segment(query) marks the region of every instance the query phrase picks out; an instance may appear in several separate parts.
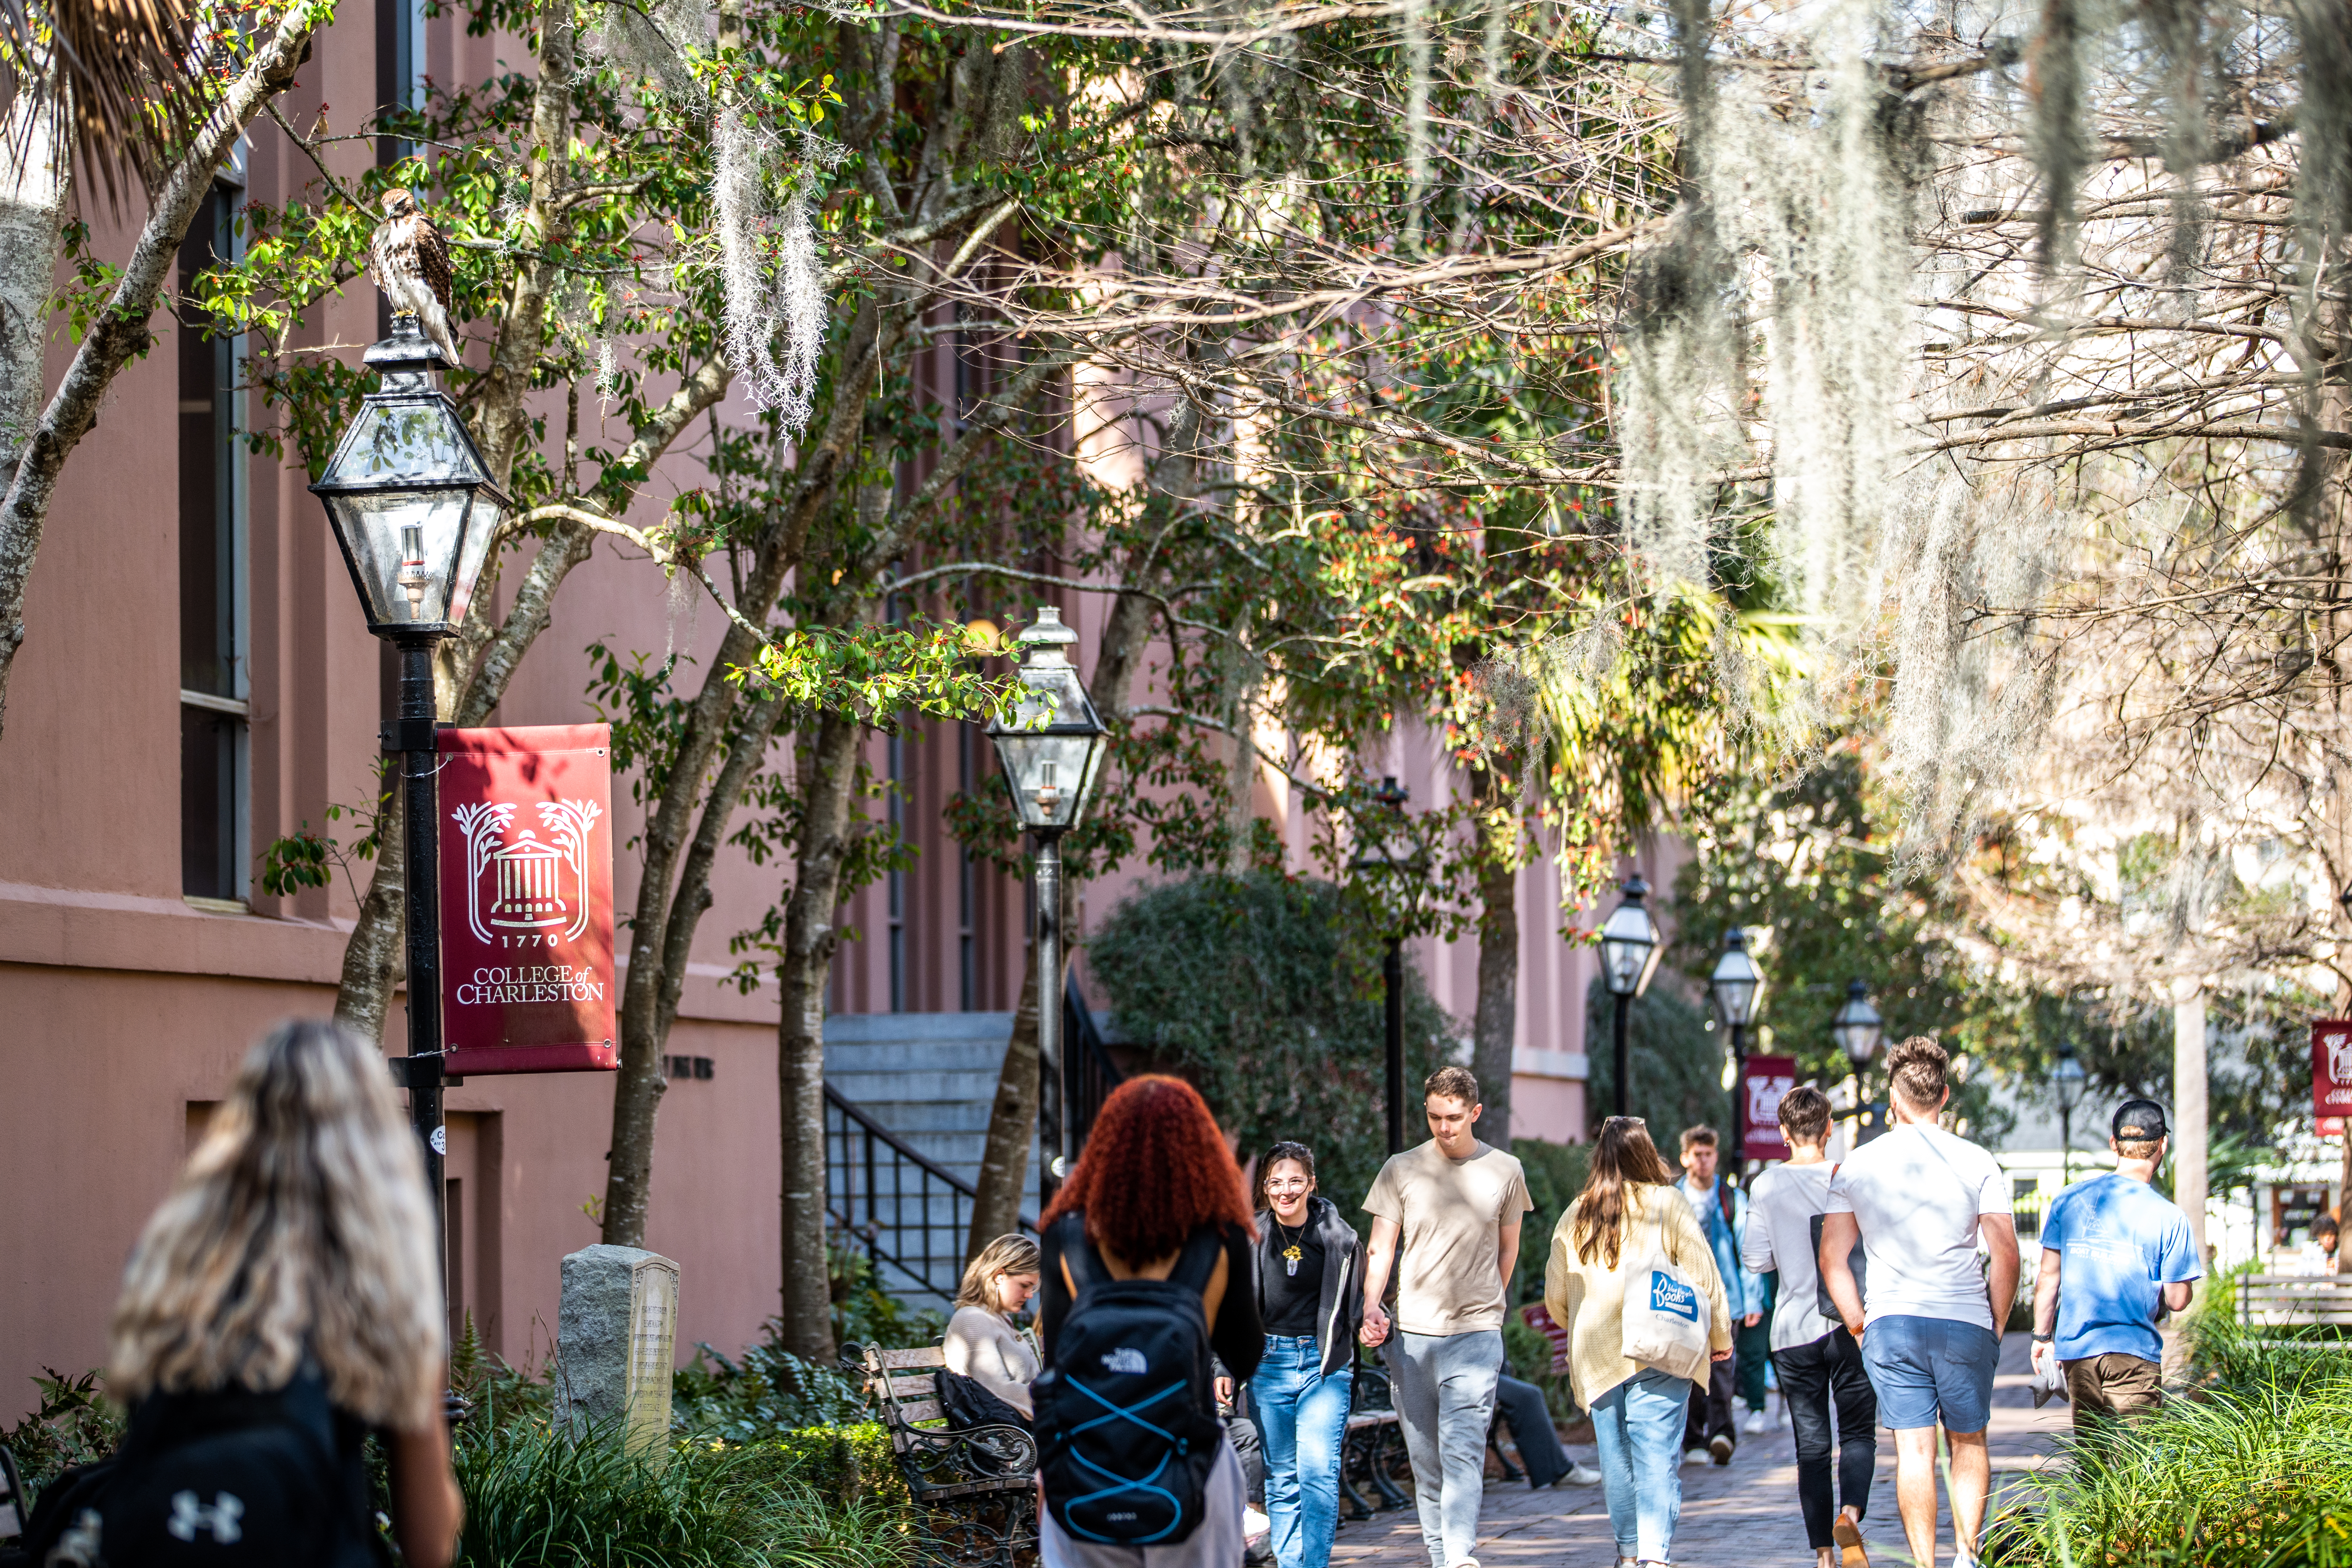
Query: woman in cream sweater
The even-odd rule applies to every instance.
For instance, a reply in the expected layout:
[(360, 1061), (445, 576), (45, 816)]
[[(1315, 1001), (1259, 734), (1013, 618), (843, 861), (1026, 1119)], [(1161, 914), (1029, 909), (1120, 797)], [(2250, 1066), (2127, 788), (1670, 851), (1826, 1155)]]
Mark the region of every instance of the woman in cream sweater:
[[(1620, 1566), (1666, 1564), (1680, 1510), (1679, 1443), (1694, 1382), (1706, 1376), (1707, 1361), (1727, 1359), (1734, 1343), (1727, 1300), (1705, 1237), (1639, 1118), (1612, 1117), (1595, 1144), (1588, 1183), (1555, 1226), (1546, 1279), (1546, 1309), (1570, 1336), (1570, 1378), (1574, 1397), (1591, 1414)], [(1628, 1284), (1643, 1270), (1655, 1242), (1710, 1302), (1710, 1349), (1673, 1365), (1636, 1363), (1622, 1354), (1622, 1313)]]
[(1024, 1422), (1034, 1415), (1030, 1385), (1038, 1373), (1040, 1363), (1033, 1344), (1014, 1329), (1011, 1321), (1040, 1289), (1040, 1250), (1034, 1239), (1014, 1233), (999, 1237), (983, 1247), (966, 1268), (942, 1345), (946, 1370), (975, 1380), (988, 1392), (1018, 1412)]

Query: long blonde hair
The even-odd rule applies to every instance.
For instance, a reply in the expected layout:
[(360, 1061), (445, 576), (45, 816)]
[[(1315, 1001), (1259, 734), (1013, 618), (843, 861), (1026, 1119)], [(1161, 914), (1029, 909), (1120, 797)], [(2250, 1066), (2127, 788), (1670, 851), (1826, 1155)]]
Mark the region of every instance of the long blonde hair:
[(332, 1023), (296, 1020), (278, 1026), (252, 1048), (205, 1137), (133, 1248), (113, 1320), (109, 1393), (127, 1403), (151, 1392), (209, 1391), (232, 1383), (260, 1392), (284, 1386), (308, 1355), (320, 1367), (332, 1402), (363, 1420), (409, 1431), (425, 1426), (437, 1407), (446, 1347), (433, 1212), (426, 1200), (422, 1153), (398, 1107), (383, 1057)]
[(954, 1302), (955, 1307), (977, 1306), (993, 1312), (1003, 1313), (993, 1282), (1001, 1276), (1041, 1272), (1043, 1256), (1035, 1240), (1016, 1232), (999, 1236), (985, 1245), (965, 1268)]

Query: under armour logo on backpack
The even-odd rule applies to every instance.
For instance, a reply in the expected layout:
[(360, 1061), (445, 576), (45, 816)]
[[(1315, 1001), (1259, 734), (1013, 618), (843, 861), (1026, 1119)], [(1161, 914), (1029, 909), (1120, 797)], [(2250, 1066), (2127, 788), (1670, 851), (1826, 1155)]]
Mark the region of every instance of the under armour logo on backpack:
[(1114, 1373), (1140, 1375), (1149, 1373), (1149, 1365), (1143, 1353), (1134, 1347), (1121, 1346), (1103, 1354), (1100, 1359), (1106, 1369)]
[(101, 1563), (102, 1518), (95, 1510), (83, 1509), (77, 1513), (74, 1524), (64, 1531), (45, 1559), (45, 1568), (97, 1568)]
[(174, 1494), (172, 1500), (173, 1516), (166, 1523), (168, 1533), (184, 1542), (193, 1542), (199, 1530), (209, 1532), (217, 1544), (232, 1544), (242, 1537), (238, 1523), (246, 1506), (235, 1495), (218, 1491), (212, 1506), (202, 1505), (194, 1492), (184, 1490)]

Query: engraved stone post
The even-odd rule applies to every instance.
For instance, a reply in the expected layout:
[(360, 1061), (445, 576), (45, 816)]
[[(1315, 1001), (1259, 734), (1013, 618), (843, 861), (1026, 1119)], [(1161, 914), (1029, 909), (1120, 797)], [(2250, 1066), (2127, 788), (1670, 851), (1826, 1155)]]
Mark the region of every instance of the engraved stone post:
[(563, 1258), (559, 1318), (555, 1422), (575, 1440), (592, 1430), (612, 1431), (631, 1449), (657, 1460), (667, 1453), (679, 1267), (667, 1258), (645, 1250), (599, 1244)]

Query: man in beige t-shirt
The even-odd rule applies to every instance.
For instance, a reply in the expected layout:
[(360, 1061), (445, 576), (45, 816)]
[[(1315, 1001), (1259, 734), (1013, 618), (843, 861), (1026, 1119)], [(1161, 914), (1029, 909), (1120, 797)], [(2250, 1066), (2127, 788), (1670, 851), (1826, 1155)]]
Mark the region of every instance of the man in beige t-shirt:
[[(1500, 1368), (1507, 1284), (1517, 1254), (1522, 1215), (1533, 1206), (1517, 1158), (1476, 1141), (1473, 1130), (1482, 1109), (1476, 1079), (1465, 1068), (1447, 1067), (1429, 1077), (1423, 1099), (1433, 1141), (1393, 1156), (1383, 1166), (1362, 1206), (1375, 1217), (1369, 1247), (1362, 1342), (1381, 1346), (1414, 1478), (1420, 1523), (1433, 1568), (1474, 1568), (1486, 1447)], [(1399, 1275), (1394, 1323), (1381, 1305), (1393, 1265)]]

